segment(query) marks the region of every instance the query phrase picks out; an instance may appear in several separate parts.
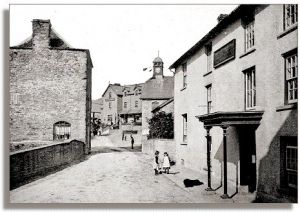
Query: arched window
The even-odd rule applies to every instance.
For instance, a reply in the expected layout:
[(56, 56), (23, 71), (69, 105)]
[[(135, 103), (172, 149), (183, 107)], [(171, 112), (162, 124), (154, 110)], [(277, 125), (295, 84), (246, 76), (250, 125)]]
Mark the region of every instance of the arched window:
[(54, 125), (53, 139), (56, 140), (65, 140), (70, 138), (71, 134), (71, 124), (67, 122), (63, 121), (58, 121), (60, 122), (56, 122)]

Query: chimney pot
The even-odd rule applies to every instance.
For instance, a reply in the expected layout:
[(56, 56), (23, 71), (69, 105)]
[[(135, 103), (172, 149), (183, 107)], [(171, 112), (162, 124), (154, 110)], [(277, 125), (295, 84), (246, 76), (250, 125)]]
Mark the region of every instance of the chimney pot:
[(218, 23), (222, 21), (222, 20), (228, 16), (228, 14), (220, 14), (217, 19)]

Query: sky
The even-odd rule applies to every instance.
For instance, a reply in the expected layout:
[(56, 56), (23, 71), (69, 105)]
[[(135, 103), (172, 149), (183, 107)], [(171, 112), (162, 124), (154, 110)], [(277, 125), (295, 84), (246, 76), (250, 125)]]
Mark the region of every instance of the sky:
[(32, 19), (50, 19), (53, 29), (70, 45), (75, 48), (89, 49), (94, 67), (92, 71), (92, 99), (100, 98), (105, 90), (109, 83), (132, 84), (144, 82), (152, 76), (152, 72), (146, 71), (142, 69), (152, 67), (152, 61), (158, 54), (164, 60), (164, 74), (172, 77), (172, 72), (168, 71), (169, 66), (174, 62), (217, 24), (217, 16), (222, 13), (228, 14), (238, 5), (10, 5), (10, 46), (17, 45), (32, 35)]

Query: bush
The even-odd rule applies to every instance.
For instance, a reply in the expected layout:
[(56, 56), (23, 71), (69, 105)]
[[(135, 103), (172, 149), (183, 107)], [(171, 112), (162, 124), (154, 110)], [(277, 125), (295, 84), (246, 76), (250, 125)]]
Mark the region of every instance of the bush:
[(172, 113), (166, 113), (162, 111), (155, 114), (152, 118), (148, 120), (149, 128), (149, 132), (148, 139), (156, 138), (160, 138), (171, 139), (174, 137), (174, 119)]

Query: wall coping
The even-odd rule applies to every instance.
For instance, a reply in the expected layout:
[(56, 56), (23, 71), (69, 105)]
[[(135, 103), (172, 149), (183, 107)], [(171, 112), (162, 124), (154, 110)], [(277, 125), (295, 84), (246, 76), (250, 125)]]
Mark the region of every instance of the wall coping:
[(40, 146), (28, 149), (16, 151), (10, 153), (10, 156), (22, 153), (31, 151), (39, 149), (47, 148), (47, 147), (59, 145), (63, 144), (67, 144), (72, 142), (76, 142), (75, 141), (84, 143), (84, 142), (77, 140), (73, 140), (69, 139), (69, 140), (58, 142), (52, 143), (54, 144), (49, 144), (42, 146)]

